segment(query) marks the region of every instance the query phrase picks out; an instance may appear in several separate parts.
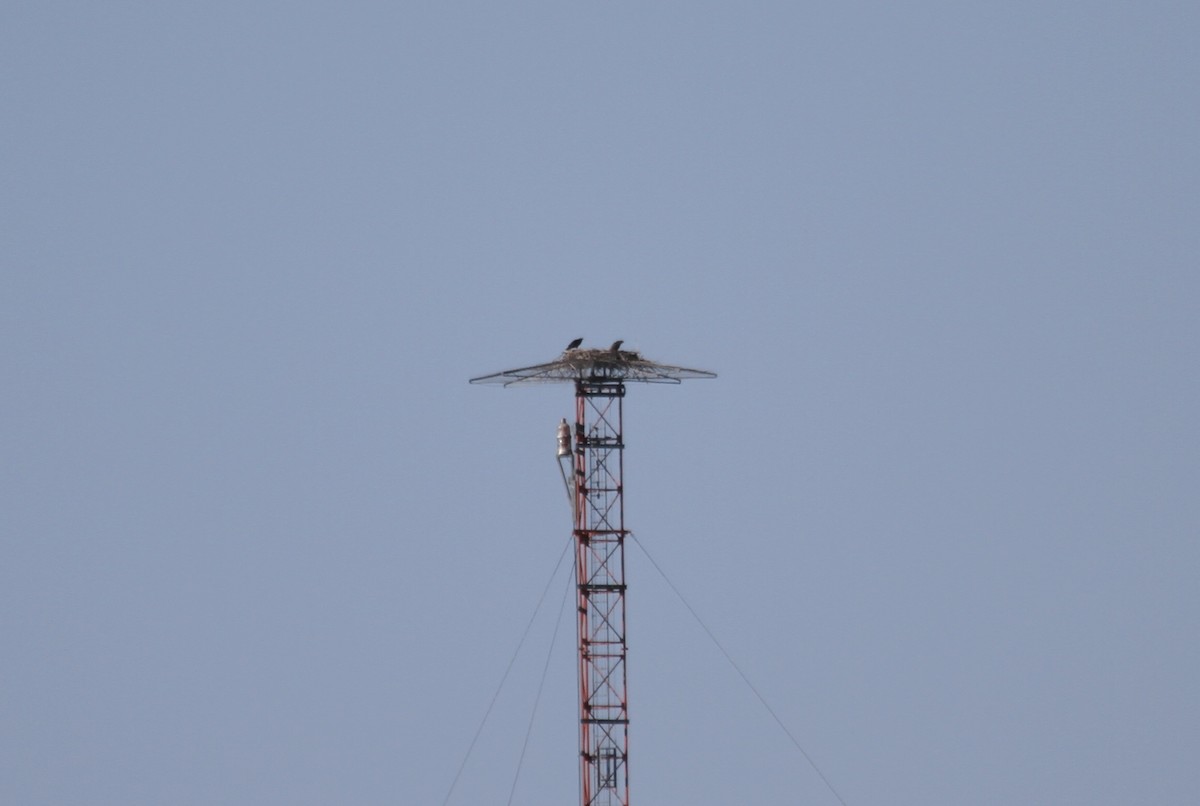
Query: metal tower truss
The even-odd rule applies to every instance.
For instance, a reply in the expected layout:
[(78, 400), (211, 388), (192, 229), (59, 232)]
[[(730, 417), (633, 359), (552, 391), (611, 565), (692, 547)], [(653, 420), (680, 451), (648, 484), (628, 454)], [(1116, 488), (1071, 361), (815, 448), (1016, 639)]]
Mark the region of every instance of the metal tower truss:
[[(629, 806), (628, 743), (628, 707), (626, 671), (625, 537), (623, 489), (623, 442), (622, 416), (626, 382), (679, 384), (682, 380), (715, 377), (714, 373), (650, 361), (635, 351), (621, 349), (622, 340), (605, 349), (583, 348), (578, 338), (554, 361), (476, 377), (470, 382), (508, 386), (569, 382), (575, 385), (576, 401), (573, 448), (569, 425), (564, 419), (558, 430), (558, 457), (572, 502), (576, 560), (580, 742), (580, 790), (582, 806)], [(572, 475), (567, 477), (566, 458), (571, 457)]]
[(624, 525), (622, 408), (625, 389), (623, 381), (577, 380), (574, 465), (576, 571), (578, 612), (580, 710), (581, 802), (584, 806), (628, 806), (628, 703), (626, 677), (625, 530)]

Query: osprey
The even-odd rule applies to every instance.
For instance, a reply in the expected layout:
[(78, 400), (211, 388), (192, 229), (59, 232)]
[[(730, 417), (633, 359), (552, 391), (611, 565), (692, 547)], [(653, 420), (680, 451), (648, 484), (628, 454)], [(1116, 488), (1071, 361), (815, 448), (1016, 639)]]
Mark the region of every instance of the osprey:
[(578, 337), (569, 343), (566, 349), (569, 350), (573, 350), (579, 348), (582, 343), (583, 339)]
[(623, 340), (616, 340), (610, 347), (611, 352), (615, 354), (618, 353), (620, 348), (623, 343)]

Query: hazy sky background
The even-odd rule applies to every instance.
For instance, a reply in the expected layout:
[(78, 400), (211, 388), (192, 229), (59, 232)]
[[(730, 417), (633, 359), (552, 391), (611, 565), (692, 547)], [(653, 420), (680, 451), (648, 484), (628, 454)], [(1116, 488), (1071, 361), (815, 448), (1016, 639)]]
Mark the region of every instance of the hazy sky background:
[[(9, 2), (0, 7), (0, 473), (0, 803), (24, 804), (440, 804), (570, 529), (554, 454), (554, 425), (572, 410), (568, 387), (504, 390), (468, 386), (468, 377), (552, 358), (577, 335), (598, 346), (619, 338), (654, 359), (718, 371), (718, 380), (631, 389), (626, 408), (627, 520), (850, 804), (1192, 804), (1200, 802), (1200, 426), (1200, 226), (1200, 7), (1193, 2), (821, 3)], [(635, 804), (837, 803), (635, 547), (628, 554), (632, 797)], [(566, 577), (559, 574), (451, 803), (506, 803)], [(561, 628), (514, 803), (537, 806), (574, 803), (577, 769), (573, 621)]]

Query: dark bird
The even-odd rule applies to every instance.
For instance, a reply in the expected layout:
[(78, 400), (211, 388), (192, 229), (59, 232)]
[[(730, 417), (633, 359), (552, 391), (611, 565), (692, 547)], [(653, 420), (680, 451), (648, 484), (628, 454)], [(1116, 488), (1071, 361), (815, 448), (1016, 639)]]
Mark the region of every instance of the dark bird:
[(576, 338), (568, 344), (566, 350), (573, 350), (579, 348), (582, 343), (583, 339), (581, 338)]
[(623, 340), (617, 340), (610, 346), (610, 351), (615, 354), (618, 353), (620, 348), (623, 343)]

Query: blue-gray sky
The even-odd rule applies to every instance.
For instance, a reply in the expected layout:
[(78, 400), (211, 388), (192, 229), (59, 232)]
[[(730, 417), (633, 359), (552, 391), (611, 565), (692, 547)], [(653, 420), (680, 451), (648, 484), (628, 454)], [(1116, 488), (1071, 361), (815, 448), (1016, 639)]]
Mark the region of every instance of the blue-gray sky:
[[(570, 390), (470, 388), (467, 377), (550, 358), (576, 336), (719, 372), (719, 380), (631, 390), (626, 412), (628, 521), (850, 804), (1179, 804), (1200, 802), (1200, 556), (1198, 320), (1200, 313), (1200, 11), (1194, 3), (77, 3), (9, 1), (0, 12), (0, 447), (0, 802), (16, 804), (440, 804), (570, 526), (553, 453), (554, 424), (571, 410)], [(629, 559), (632, 796), (637, 803), (837, 803), (635, 549)], [(506, 801), (564, 579), (561, 575), (451, 801), (455, 805)], [(573, 802), (576, 780), (573, 637), (564, 620), (514, 802), (533, 806)]]

